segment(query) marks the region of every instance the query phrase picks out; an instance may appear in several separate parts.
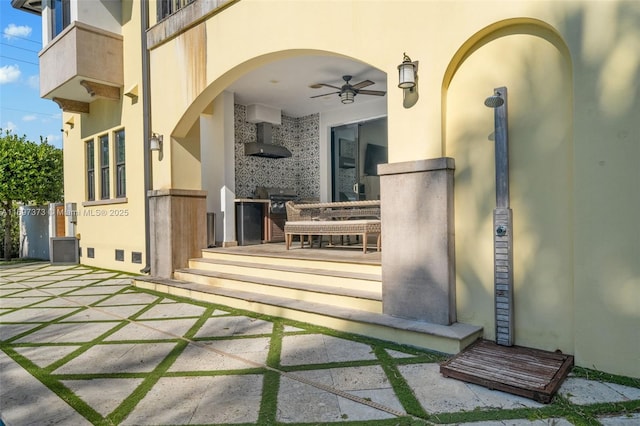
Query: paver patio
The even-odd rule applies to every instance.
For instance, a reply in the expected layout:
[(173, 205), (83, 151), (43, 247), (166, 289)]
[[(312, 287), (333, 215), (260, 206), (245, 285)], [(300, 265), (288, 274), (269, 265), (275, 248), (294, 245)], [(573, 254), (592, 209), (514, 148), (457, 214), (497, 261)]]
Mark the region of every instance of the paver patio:
[(127, 274), (70, 265), (60, 266), (37, 263), (0, 266), (0, 417), (7, 425), (82, 424), (164, 425), (175, 424), (315, 424), (357, 422), (375, 425), (418, 424), (466, 424), (479, 426), (601, 424), (609, 426), (640, 425), (640, 381), (578, 369), (566, 380), (554, 402), (546, 406), (527, 399), (442, 377), (438, 371), (442, 355), (304, 324), (132, 288)]

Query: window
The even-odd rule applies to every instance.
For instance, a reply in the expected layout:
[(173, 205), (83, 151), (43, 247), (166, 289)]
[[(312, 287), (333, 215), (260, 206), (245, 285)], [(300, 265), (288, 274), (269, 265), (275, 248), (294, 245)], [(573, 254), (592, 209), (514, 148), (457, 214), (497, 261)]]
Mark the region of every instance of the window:
[(51, 37), (54, 38), (59, 34), (71, 23), (70, 12), (70, 0), (52, 0), (50, 4), (53, 10), (51, 16), (52, 21), (51, 24), (51, 29), (52, 33)]
[(108, 135), (104, 135), (99, 137), (100, 155), (100, 177), (101, 199), (109, 199), (110, 195), (110, 181), (109, 176), (110, 170), (109, 163), (110, 165), (109, 150), (109, 140)]
[(93, 139), (86, 142), (86, 182), (87, 188), (86, 190), (87, 200), (91, 201), (95, 200), (95, 166), (94, 143)]
[(158, 14), (157, 19), (159, 21), (163, 19), (172, 14), (178, 10), (193, 2), (195, 0), (158, 0), (157, 6), (157, 10)]
[(115, 132), (115, 153), (116, 175), (115, 177), (116, 181), (116, 198), (122, 198), (126, 196), (126, 179), (125, 156), (125, 131), (123, 129)]

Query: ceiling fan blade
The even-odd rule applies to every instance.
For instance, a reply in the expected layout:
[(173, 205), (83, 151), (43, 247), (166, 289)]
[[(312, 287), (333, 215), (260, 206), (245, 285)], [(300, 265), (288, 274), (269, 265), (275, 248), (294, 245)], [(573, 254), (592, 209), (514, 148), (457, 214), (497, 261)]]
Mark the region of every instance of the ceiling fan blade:
[(379, 96), (383, 96), (387, 93), (385, 91), (369, 90), (360, 90), (356, 93), (359, 94), (361, 94)]
[(316, 98), (325, 96), (334, 94), (338, 94), (341, 92), (339, 91), (335, 92), (325, 93), (324, 94), (312, 96), (309, 98)]
[(355, 89), (359, 89), (375, 84), (373, 81), (369, 80), (365, 80), (352, 86)]
[(333, 88), (338, 90), (342, 90), (340, 89), (342, 88), (328, 84), (323, 83), (319, 83), (313, 86), (323, 86)]

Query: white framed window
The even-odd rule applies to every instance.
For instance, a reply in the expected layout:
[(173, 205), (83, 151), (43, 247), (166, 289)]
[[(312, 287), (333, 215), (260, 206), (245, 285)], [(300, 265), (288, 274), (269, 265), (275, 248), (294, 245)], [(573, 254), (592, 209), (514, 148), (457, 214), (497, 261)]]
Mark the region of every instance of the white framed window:
[(114, 133), (115, 169), (115, 182), (116, 198), (122, 198), (126, 197), (126, 167), (125, 144), (125, 132), (123, 128)]
[(66, 27), (70, 25), (71, 21), (71, 0), (49, 0), (49, 3), (52, 10), (51, 17), (51, 38), (54, 38), (63, 31)]
[(109, 139), (108, 135), (103, 135), (99, 137), (100, 163), (100, 198), (103, 200), (110, 198), (110, 154)]
[(94, 140), (92, 139), (85, 142), (86, 173), (86, 196), (88, 201), (95, 201), (95, 153)]

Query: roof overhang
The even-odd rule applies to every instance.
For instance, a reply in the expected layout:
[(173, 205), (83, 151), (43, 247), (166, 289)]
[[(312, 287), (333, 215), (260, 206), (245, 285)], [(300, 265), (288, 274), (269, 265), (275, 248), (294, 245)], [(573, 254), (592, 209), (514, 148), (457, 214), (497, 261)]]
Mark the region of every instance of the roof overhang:
[(13, 8), (28, 12), (39, 15), (41, 15), (42, 9), (42, 0), (11, 0), (11, 5)]

